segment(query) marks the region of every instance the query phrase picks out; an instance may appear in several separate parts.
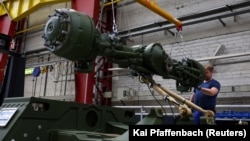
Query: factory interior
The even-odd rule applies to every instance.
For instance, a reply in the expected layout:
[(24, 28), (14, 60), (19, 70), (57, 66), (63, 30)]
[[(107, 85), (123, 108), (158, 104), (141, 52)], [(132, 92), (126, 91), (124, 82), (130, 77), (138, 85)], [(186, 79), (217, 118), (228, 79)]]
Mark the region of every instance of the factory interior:
[[(250, 120), (250, 0), (244, 0), (156, 0), (0, 0), (0, 7), (0, 141), (83, 141), (87, 140), (104, 141), (128, 141), (128, 125), (183, 125), (188, 124), (194, 126), (193, 110), (203, 113), (200, 119), (201, 123), (207, 125), (247, 125)], [(189, 100), (194, 91), (204, 81), (206, 64), (214, 65), (213, 79), (218, 80), (220, 85), (216, 101), (216, 112), (201, 107)]]

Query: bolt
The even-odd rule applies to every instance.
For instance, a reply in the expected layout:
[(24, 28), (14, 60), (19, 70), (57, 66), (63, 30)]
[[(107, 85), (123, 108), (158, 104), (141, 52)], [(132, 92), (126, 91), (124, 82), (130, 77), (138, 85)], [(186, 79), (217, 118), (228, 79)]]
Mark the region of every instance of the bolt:
[(22, 135), (26, 138), (29, 136), (27, 135), (29, 134), (25, 133)]
[(52, 23), (49, 23), (47, 27), (48, 32), (49, 31), (52, 31), (54, 27)]
[(42, 129), (42, 125), (38, 125), (38, 129), (41, 130)]
[(64, 30), (62, 30), (61, 33), (64, 34), (68, 34), (68, 32)]

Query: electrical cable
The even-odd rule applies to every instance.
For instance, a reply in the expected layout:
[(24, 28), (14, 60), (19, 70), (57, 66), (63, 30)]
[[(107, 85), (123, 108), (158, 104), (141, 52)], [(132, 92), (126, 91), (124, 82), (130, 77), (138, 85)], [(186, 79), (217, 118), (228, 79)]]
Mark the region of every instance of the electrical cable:
[(97, 28), (101, 33), (101, 25), (102, 17), (104, 6), (104, 0), (102, 0), (102, 3), (100, 15), (97, 22), (96, 26), (96, 30)]
[(168, 96), (165, 96), (164, 99), (165, 101), (168, 100), (168, 103), (173, 116), (173, 119), (176, 120), (176, 117), (174, 111), (172, 107), (171, 101), (166, 97)]
[[(40, 88), (38, 97), (42, 96), (39, 94), (41, 94), (42, 84), (43, 79), (43, 75), (42, 73), (41, 77), (40, 81), (41, 79), (40, 84)], [(43, 59), (45, 58), (41, 57), (42, 61), (43, 64)]]
[[(46, 67), (46, 72), (44, 73), (46, 73), (45, 77), (44, 86), (44, 92), (43, 96), (46, 96), (47, 85), (48, 77), (48, 64)], [(50, 54), (48, 54), (48, 60), (47, 60), (49, 63), (50, 59)]]
[[(163, 106), (155, 96), (150, 88), (151, 88), (149, 84), (150, 83), (147, 83), (141, 79), (141, 76), (139, 76), (139, 81), (142, 83), (146, 84), (149, 90), (149, 91), (153, 97), (155, 101), (159, 104), (163, 112), (163, 114), (164, 112), (166, 116), (167, 115), (166, 111)], [(170, 107), (170, 109), (174, 117), (174, 120), (176, 120), (176, 115), (175, 117), (174, 111), (172, 107), (171, 102), (167, 97), (168, 96), (164, 96), (164, 100), (168, 99), (166, 100), (170, 101), (168, 102)]]
[[(32, 96), (35, 96), (36, 89), (37, 81), (37, 77), (40, 75), (34, 75), (36, 76), (33, 75), (33, 81), (32, 92)], [(40, 62), (40, 58), (38, 58), (38, 64)], [(34, 74), (34, 71), (37, 71), (35, 69), (37, 68), (34, 68), (33, 72)], [(39, 67), (36, 69), (41, 69)], [(40, 72), (38, 73), (40, 74)], [(35, 77), (35, 81), (34, 79)], [(37, 74), (37, 73), (36, 72), (36, 74)]]
[(67, 60), (66, 65), (66, 73), (65, 84), (64, 91), (64, 95), (66, 95), (67, 84), (68, 78), (68, 68), (69, 70), (68, 65), (69, 64)]

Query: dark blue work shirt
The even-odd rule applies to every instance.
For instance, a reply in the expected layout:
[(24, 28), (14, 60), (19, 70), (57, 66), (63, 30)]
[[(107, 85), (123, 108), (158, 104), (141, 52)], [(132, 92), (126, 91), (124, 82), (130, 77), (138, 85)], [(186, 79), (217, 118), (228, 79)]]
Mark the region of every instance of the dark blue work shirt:
[(215, 112), (215, 109), (217, 96), (220, 90), (220, 83), (216, 80), (212, 79), (206, 82), (201, 83), (199, 86), (202, 88), (209, 88), (209, 89), (213, 87), (216, 87), (218, 89), (218, 93), (217, 94), (213, 96), (209, 96), (204, 94), (200, 91), (198, 89), (194, 89), (194, 103), (202, 108), (206, 110), (211, 110)]

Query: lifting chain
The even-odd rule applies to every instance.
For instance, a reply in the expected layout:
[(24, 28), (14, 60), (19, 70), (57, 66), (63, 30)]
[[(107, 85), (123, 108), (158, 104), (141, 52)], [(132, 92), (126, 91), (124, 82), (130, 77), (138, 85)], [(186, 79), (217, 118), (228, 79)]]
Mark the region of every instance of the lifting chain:
[(112, 1), (112, 10), (113, 22), (112, 31), (113, 29), (113, 34), (116, 34), (114, 35), (118, 34), (116, 22), (115, 16), (115, 12), (113, 11), (115, 11), (114, 7), (114, 3), (113, 0)]

